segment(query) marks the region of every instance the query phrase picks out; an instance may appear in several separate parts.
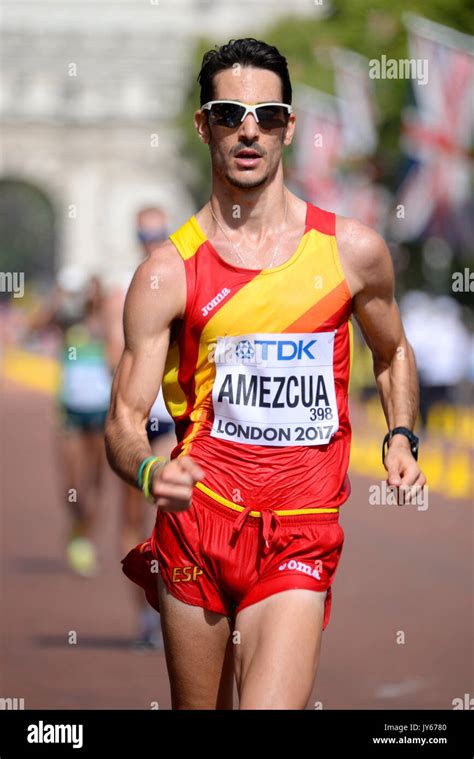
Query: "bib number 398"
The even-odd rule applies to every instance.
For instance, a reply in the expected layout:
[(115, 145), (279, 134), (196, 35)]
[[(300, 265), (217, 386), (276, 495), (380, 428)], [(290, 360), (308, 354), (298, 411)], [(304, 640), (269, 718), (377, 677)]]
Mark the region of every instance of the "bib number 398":
[(276, 446), (327, 445), (339, 426), (334, 379), (333, 362), (335, 331), (320, 333), (250, 334), (217, 339), (215, 351), (216, 374), (212, 393), (214, 420), (211, 436), (247, 444)]

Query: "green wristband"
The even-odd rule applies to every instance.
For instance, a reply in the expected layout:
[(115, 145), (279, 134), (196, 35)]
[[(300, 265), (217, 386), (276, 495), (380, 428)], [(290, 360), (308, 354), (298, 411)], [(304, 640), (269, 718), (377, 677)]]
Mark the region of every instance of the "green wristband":
[(142, 489), (142, 478), (143, 470), (147, 463), (153, 459), (155, 458), (153, 455), (146, 457), (139, 467), (137, 482), (139, 488)]
[(167, 458), (163, 456), (159, 456), (157, 457), (153, 457), (153, 461), (149, 463), (145, 471), (143, 486), (142, 490), (146, 500), (152, 503), (155, 502), (153, 498), (150, 491), (150, 487), (152, 480), (153, 475), (157, 468), (163, 468), (168, 462)]

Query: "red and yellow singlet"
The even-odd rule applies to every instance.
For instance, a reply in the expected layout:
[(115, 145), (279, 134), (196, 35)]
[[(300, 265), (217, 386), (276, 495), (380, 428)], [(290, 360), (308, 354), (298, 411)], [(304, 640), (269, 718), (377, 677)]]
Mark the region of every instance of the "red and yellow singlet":
[(276, 509), (327, 508), (340, 506), (351, 492), (347, 475), (351, 433), (348, 415), (348, 390), (352, 345), (351, 324), (352, 298), (340, 264), (335, 235), (335, 215), (307, 203), (305, 232), (289, 261), (272, 269), (252, 270), (235, 266), (222, 259), (202, 231), (194, 215), (170, 237), (184, 261), (187, 293), (186, 308), (179, 335), (169, 348), (163, 380), (163, 397), (176, 425), (178, 443), (171, 456), (190, 454), (205, 470), (205, 485), (230, 501)]

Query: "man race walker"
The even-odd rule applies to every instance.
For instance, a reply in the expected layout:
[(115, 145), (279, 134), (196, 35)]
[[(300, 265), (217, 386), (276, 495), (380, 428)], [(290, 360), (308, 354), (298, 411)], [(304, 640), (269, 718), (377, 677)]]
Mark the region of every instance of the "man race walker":
[[(140, 487), (158, 510), (152, 537), (132, 550), (122, 562), (125, 574), (144, 588), (149, 602), (160, 611), (173, 709), (231, 709), (235, 676), (241, 709), (304, 709), (311, 693), (318, 664), (323, 632), (329, 621), (332, 587), (344, 540), (338, 511), (351, 492), (347, 475), (351, 432), (347, 408), (351, 349), (351, 317), (354, 313), (373, 356), (374, 372), (390, 434), (384, 460), (390, 486), (424, 486), (425, 480), (416, 461), (416, 439), (412, 432), (419, 402), (413, 353), (406, 340), (394, 296), (394, 276), (388, 247), (377, 233), (353, 219), (338, 217), (298, 198), (284, 186), (282, 152), (292, 141), (296, 123), (291, 106), (291, 88), (286, 59), (273, 47), (252, 39), (237, 40), (205, 54), (200, 74), (201, 108), (194, 114), (197, 134), (210, 150), (212, 185), (210, 200), (138, 267), (127, 296), (124, 320), (125, 348), (114, 379), (106, 436), (109, 461), (117, 473), (129, 483)], [(168, 462), (152, 456), (146, 435), (146, 420), (161, 383), (168, 410), (174, 418), (178, 442)]]

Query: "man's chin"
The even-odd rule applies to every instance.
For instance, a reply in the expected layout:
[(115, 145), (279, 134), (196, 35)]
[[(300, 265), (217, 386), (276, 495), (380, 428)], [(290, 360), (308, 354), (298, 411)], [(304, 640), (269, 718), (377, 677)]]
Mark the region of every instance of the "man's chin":
[(231, 185), (240, 189), (254, 189), (261, 186), (267, 182), (268, 178), (268, 174), (265, 174), (258, 177), (254, 176), (252, 172), (243, 172), (238, 175), (232, 174), (227, 174), (226, 179)]

